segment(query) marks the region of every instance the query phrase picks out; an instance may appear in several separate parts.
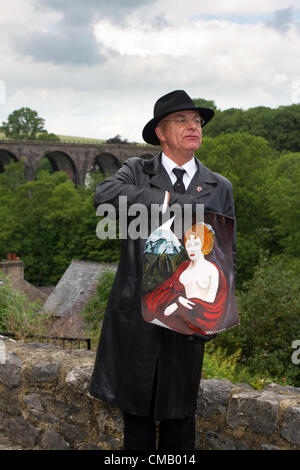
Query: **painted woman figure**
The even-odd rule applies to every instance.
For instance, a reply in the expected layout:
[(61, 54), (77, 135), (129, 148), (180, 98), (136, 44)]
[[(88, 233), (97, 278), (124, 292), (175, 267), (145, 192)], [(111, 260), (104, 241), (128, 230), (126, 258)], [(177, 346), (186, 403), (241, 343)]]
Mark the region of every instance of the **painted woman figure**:
[(189, 335), (198, 332), (205, 335), (213, 334), (217, 332), (225, 308), (228, 295), (228, 284), (224, 273), (216, 263), (205, 258), (212, 250), (214, 245), (214, 231), (210, 225), (200, 223), (193, 226), (186, 232), (184, 240), (185, 247), (189, 260), (183, 261), (172, 276), (163, 282), (152, 292), (143, 296), (142, 301), (142, 307), (143, 315), (146, 321), (166, 327), (181, 333)]

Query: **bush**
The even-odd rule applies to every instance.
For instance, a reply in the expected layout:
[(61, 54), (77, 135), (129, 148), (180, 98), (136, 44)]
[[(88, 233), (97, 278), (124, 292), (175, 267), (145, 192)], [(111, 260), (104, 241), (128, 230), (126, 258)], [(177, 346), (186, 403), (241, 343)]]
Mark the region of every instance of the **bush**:
[(0, 257), (5, 257), (7, 252), (16, 252), (25, 264), (25, 279), (36, 286), (55, 285), (64, 273), (72, 259), (92, 260), (98, 262), (113, 262), (118, 260), (120, 241), (112, 239), (100, 240), (96, 234), (96, 228), (99, 221), (94, 205), (94, 187), (102, 176), (98, 174), (93, 176), (91, 184), (88, 188), (81, 186), (76, 187), (63, 171), (48, 174), (44, 168), (37, 176), (35, 181), (24, 181), (24, 166), (22, 161), (5, 166), (5, 172), (0, 174)]
[(202, 374), (203, 378), (208, 379), (212, 378), (219, 379), (227, 379), (234, 383), (246, 383), (259, 390), (269, 383), (273, 381), (271, 377), (263, 376), (258, 372), (255, 374), (251, 374), (245, 366), (241, 366), (240, 362), (241, 352), (240, 349), (228, 357), (221, 347), (215, 348), (214, 340), (206, 345), (203, 366), (203, 370)]
[(3, 332), (12, 333), (19, 339), (24, 339), (29, 335), (45, 335), (53, 319), (52, 315), (44, 313), (40, 315), (41, 304), (30, 302), (26, 296), (15, 289), (9, 281), (10, 280), (0, 272), (0, 279), (3, 283), (0, 287), (0, 330)]
[(85, 307), (79, 314), (83, 316), (87, 331), (90, 336), (91, 335), (94, 340), (99, 336), (99, 333), (104, 316), (108, 299), (112, 286), (115, 275), (115, 272), (110, 271), (106, 271), (101, 274), (98, 281), (94, 295), (90, 298), (88, 303)]
[(293, 341), (300, 339), (300, 307), (299, 284), (300, 260), (277, 257), (269, 261), (262, 259), (259, 264), (252, 280), (245, 283), (244, 290), (237, 293), (237, 297), (241, 321), (241, 325), (219, 335), (216, 339), (216, 345), (224, 347), (228, 355), (232, 355), (236, 350), (241, 352), (239, 364), (246, 367), (251, 374), (259, 373), (271, 378), (276, 382), (300, 387), (300, 367), (292, 363), (291, 357), (293, 352), (292, 347)]

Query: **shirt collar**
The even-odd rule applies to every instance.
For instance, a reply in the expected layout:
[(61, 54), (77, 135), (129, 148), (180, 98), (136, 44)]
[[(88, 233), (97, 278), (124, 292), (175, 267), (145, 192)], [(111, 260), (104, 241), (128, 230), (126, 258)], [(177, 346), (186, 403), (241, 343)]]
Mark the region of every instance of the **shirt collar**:
[(185, 170), (191, 179), (194, 175), (197, 170), (197, 165), (194, 157), (183, 165), (182, 166), (178, 166), (175, 162), (168, 157), (162, 152), (162, 158), (161, 162), (164, 167), (168, 173), (170, 175), (173, 169), (176, 168), (180, 168)]

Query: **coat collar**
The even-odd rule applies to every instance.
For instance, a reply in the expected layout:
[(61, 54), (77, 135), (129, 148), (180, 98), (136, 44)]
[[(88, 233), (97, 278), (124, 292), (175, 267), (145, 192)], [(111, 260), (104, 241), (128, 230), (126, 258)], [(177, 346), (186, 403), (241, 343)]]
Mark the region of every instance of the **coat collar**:
[(150, 185), (158, 188), (168, 190), (169, 192), (173, 192), (172, 183), (167, 172), (164, 167), (161, 163), (161, 151), (154, 158), (149, 160), (145, 160), (143, 166), (143, 171), (148, 174), (149, 174), (150, 178)]
[[(170, 191), (173, 191), (172, 184), (170, 179), (161, 162), (161, 151), (155, 157), (149, 160), (145, 160), (143, 166), (143, 171), (151, 176), (151, 185), (153, 185), (160, 188), (164, 188)], [(207, 168), (196, 158), (196, 163), (198, 167), (198, 170), (195, 174), (187, 190), (188, 193), (194, 193), (201, 183), (215, 184), (218, 183), (218, 179), (212, 171)]]

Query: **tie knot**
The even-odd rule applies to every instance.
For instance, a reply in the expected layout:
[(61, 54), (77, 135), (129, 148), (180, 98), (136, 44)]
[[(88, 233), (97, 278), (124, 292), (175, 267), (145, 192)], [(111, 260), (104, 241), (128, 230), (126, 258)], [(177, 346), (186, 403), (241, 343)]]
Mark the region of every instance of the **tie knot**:
[(174, 168), (173, 171), (177, 178), (177, 180), (182, 180), (183, 176), (185, 172), (185, 170), (184, 169)]

